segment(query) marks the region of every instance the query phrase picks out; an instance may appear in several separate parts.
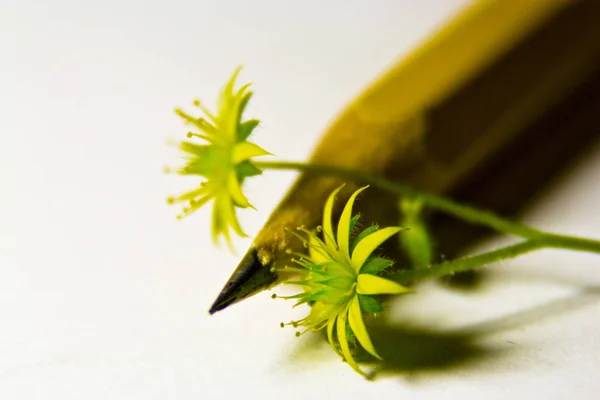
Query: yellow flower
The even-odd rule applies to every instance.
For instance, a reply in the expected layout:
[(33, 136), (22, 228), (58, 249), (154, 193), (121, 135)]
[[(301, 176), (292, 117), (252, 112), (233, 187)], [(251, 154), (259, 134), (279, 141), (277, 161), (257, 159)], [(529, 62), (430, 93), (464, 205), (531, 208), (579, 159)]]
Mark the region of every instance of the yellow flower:
[(353, 204), (358, 194), (367, 188), (363, 187), (355, 192), (350, 198), (342, 212), (335, 235), (331, 218), (336, 194), (341, 188), (336, 189), (329, 197), (325, 205), (323, 215), (323, 225), (317, 229), (323, 232), (323, 241), (312, 232), (299, 228), (308, 235), (305, 244), (309, 249), (309, 256), (302, 255), (292, 261), (304, 268), (289, 268), (304, 275), (303, 280), (292, 282), (301, 286), (306, 290), (298, 295), (283, 297), (297, 299), (297, 304), (312, 303), (312, 308), (308, 316), (303, 319), (287, 324), (295, 327), (302, 326), (306, 328), (303, 333), (309, 330), (317, 331), (326, 327), (328, 340), (334, 350), (338, 352), (334, 339), (336, 337), (343, 356), (351, 367), (360, 374), (365, 375), (351, 355), (348, 334), (352, 333), (363, 348), (372, 355), (380, 359), (372, 343), (362, 316), (362, 312), (379, 312), (384, 311), (374, 295), (381, 294), (394, 294), (407, 293), (408, 289), (393, 281), (377, 276), (379, 272), (392, 265), (392, 261), (371, 255), (386, 240), (403, 229), (399, 227), (389, 227), (380, 229), (376, 226), (370, 227), (359, 233), (352, 241), (350, 237), (356, 226), (359, 215), (352, 217)]
[(213, 199), (212, 230), (213, 239), (217, 242), (221, 234), (231, 245), (230, 228), (240, 236), (246, 236), (239, 223), (235, 208), (253, 208), (244, 194), (241, 187), (245, 178), (261, 174), (263, 172), (251, 162), (251, 158), (270, 154), (259, 146), (246, 140), (260, 122), (254, 119), (242, 121), (242, 114), (252, 95), (248, 90), (250, 83), (234, 91), (235, 80), (240, 71), (238, 67), (222, 91), (219, 100), (217, 113), (213, 114), (198, 101), (193, 102), (204, 112), (206, 118), (191, 116), (179, 109), (174, 110), (187, 123), (195, 126), (199, 132), (189, 132), (187, 137), (201, 139), (207, 143), (201, 144), (190, 141), (182, 141), (178, 147), (187, 154), (187, 163), (176, 172), (182, 175), (197, 175), (206, 179), (198, 187), (176, 197), (170, 197), (167, 201), (171, 204), (182, 202), (188, 203), (179, 218), (189, 215)]

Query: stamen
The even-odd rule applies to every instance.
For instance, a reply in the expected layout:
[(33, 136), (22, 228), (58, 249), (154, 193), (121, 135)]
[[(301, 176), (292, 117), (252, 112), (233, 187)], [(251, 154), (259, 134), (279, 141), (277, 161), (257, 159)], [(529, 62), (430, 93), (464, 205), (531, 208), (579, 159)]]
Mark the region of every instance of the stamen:
[(204, 135), (192, 132), (188, 132), (186, 136), (189, 138), (196, 137), (207, 141), (211, 143), (213, 143), (215, 142), (215, 138), (207, 135)]
[[(325, 326), (323, 323), (319, 322), (320, 323), (316, 323), (308, 327), (304, 330), (300, 332), (296, 332), (296, 337), (303, 335), (308, 332), (311, 331), (315, 332), (320, 330)], [(327, 319), (325, 322), (326, 325), (327, 321)]]
[(200, 108), (211, 120), (215, 121), (216, 119), (216, 118), (201, 102), (197, 99), (193, 101), (194, 106), (195, 106)]
[(301, 266), (307, 270), (307, 273), (312, 270), (313, 264), (308, 261), (304, 259), (293, 259), (292, 262), (296, 264)]
[(293, 309), (301, 305), (308, 303), (311, 300), (306, 298), (301, 300), (300, 300), (295, 304), (292, 306), (292, 310)]
[(286, 281), (282, 283), (285, 285), (289, 285), (304, 286), (308, 286), (310, 282), (310, 280), (302, 280), (300, 281)]
[(292, 251), (291, 249), (287, 249), (286, 252), (288, 255), (292, 255), (299, 258), (300, 260), (305, 259), (306, 259), (306, 254), (301, 253)]
[(278, 296), (277, 298), (288, 300), (293, 299), (299, 299), (305, 296), (305, 294), (304, 293), (300, 293), (292, 296)]
[(318, 331), (324, 328), (325, 328), (329, 321), (327, 318), (326, 320), (324, 320), (318, 324), (314, 325), (312, 329), (314, 331)]
[(289, 323), (285, 323), (281, 322), (280, 324), (280, 327), (291, 326), (294, 328), (296, 328), (300, 325), (307, 321), (307, 318), (302, 319), (297, 321), (290, 321)]
[(310, 272), (306, 269), (304, 268), (298, 268), (290, 267), (286, 265), (283, 269), (286, 271), (297, 272), (306, 274)]
[[(285, 228), (286, 231), (290, 233), (294, 236), (296, 237), (302, 242), (304, 247), (307, 248), (308, 248), (308, 243), (305, 238), (296, 233), (291, 230), (287, 228)], [(301, 230), (303, 229), (303, 227), (299, 227), (296, 229)]]

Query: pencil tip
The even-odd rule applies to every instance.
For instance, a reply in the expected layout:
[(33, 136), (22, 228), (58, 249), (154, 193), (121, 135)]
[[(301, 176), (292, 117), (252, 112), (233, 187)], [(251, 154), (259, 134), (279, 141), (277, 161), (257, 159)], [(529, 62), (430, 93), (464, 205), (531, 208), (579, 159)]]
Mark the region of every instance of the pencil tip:
[(277, 278), (276, 272), (271, 272), (269, 265), (264, 265), (259, 261), (256, 248), (251, 248), (245, 255), (209, 309), (211, 315), (228, 307), (269, 287)]

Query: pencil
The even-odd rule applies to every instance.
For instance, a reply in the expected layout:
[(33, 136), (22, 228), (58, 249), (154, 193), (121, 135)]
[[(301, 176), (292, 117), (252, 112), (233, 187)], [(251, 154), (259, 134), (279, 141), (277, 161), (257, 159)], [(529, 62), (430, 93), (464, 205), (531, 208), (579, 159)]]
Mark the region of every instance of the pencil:
[[(310, 162), (348, 167), (387, 177), (428, 192), (451, 195), (461, 200), (506, 213), (516, 212), (555, 172), (597, 136), (594, 130), (600, 110), (600, 29), (595, 17), (600, 13), (600, 2), (530, 1), (478, 1), (440, 30), (412, 54), (395, 65), (350, 103), (326, 131), (310, 158)], [(359, 183), (343, 181), (335, 177), (304, 173), (297, 179), (268, 220), (208, 311), (212, 314), (287, 279), (282, 268), (290, 262), (286, 250), (302, 251), (302, 244), (288, 231), (299, 226), (314, 228), (320, 223), (322, 206), (328, 194), (343, 182), (347, 184), (340, 193), (338, 204), (343, 204)], [(459, 228), (446, 217), (433, 215), (431, 220), (439, 252), (447, 256), (458, 251), (470, 240), (480, 236), (480, 231), (464, 226)], [(375, 190), (356, 203), (366, 222), (397, 224), (400, 217), (396, 198)]]

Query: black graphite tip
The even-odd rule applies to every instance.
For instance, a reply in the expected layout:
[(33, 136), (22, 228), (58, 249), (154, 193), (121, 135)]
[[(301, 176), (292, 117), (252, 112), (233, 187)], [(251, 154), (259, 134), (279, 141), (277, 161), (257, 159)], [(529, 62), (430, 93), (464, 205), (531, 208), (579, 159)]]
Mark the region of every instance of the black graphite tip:
[(213, 314), (226, 308), (267, 288), (277, 280), (277, 274), (271, 271), (271, 265), (264, 265), (259, 261), (257, 248), (251, 248), (244, 256), (212, 305), (209, 310), (209, 314)]

